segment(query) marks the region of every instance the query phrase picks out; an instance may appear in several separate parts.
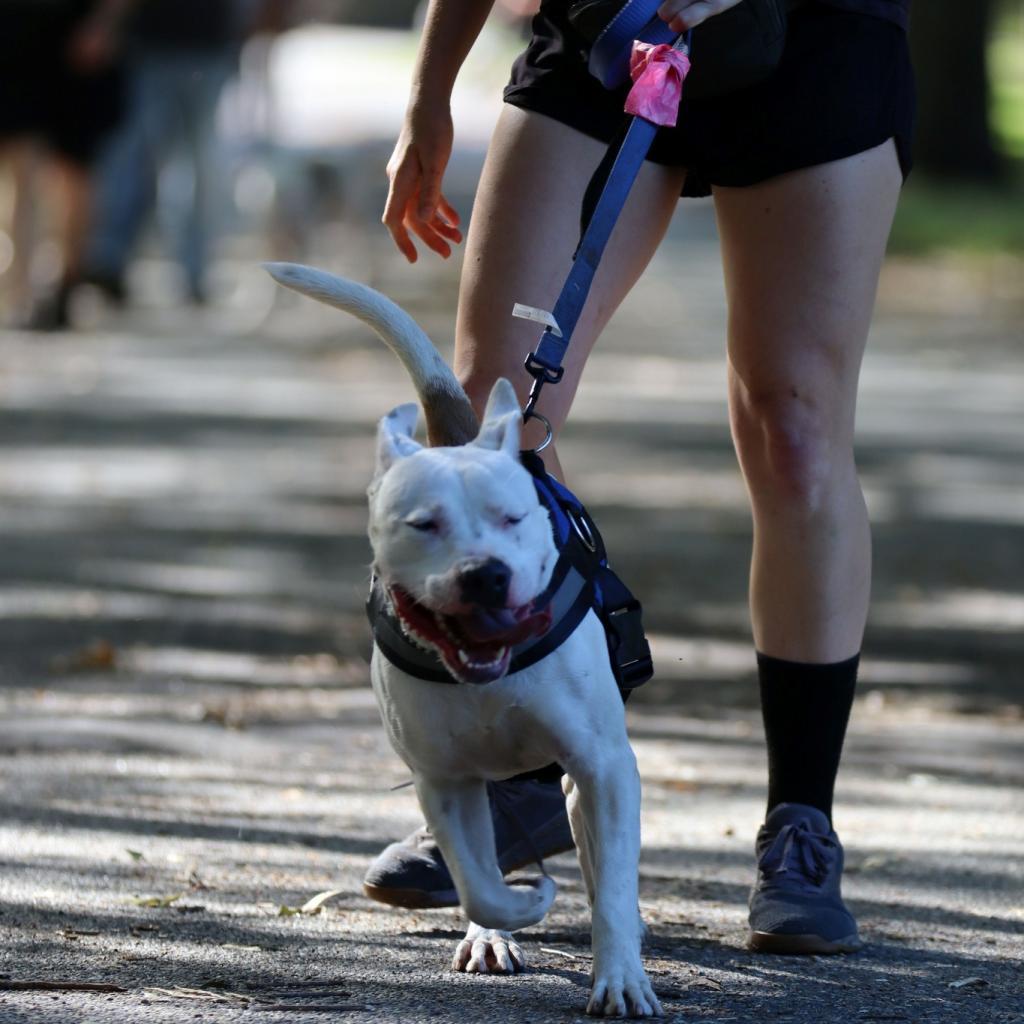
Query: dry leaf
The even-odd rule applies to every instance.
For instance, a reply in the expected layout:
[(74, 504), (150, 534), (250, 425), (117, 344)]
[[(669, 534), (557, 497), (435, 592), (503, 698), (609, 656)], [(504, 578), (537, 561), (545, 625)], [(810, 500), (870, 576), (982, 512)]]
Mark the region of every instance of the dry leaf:
[(181, 892), (173, 895), (161, 897), (157, 896), (147, 897), (133, 897), (130, 901), (142, 907), (155, 908), (164, 908), (170, 906), (186, 894)]
[(988, 985), (988, 982), (983, 978), (971, 976), (949, 983), (948, 988), (953, 989), (980, 988)]
[(86, 647), (65, 658), (54, 659), (53, 668), (58, 671), (84, 672), (93, 671), (109, 671), (116, 668), (117, 658), (117, 651), (107, 640), (97, 640)]
[(327, 890), (316, 895), (309, 900), (299, 908), (299, 912), (303, 914), (312, 915), (318, 914), (326, 902), (335, 897), (343, 894), (344, 890)]

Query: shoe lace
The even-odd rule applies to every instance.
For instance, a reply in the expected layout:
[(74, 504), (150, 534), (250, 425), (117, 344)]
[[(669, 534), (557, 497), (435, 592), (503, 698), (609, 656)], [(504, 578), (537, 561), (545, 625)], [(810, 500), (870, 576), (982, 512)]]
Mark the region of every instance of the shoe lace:
[(758, 859), (758, 867), (765, 877), (795, 885), (799, 888), (819, 888), (826, 879), (837, 856), (837, 843), (827, 835), (812, 831), (807, 822), (802, 821), (795, 824), (788, 824), (782, 827)]

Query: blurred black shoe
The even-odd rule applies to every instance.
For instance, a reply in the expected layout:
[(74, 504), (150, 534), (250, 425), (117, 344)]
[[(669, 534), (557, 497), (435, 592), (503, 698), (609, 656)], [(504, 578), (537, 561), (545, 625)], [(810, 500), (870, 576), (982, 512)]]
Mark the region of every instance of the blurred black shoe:
[(75, 286), (73, 282), (64, 281), (52, 293), (36, 301), (24, 326), (29, 330), (51, 332), (69, 329), (71, 325), (70, 316), (70, 299)]
[(126, 304), (127, 298), (127, 292), (123, 275), (116, 273), (97, 270), (88, 270), (80, 279), (81, 283), (95, 287), (111, 305), (120, 308)]

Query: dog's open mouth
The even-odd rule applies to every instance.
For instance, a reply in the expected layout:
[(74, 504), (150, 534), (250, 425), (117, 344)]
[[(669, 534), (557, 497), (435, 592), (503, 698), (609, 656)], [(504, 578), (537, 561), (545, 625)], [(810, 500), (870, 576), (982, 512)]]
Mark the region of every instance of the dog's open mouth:
[(392, 586), (389, 591), (394, 609), (403, 629), (411, 639), (437, 654), (450, 674), (462, 682), (481, 684), (491, 682), (504, 676), (510, 664), (512, 648), (532, 637), (542, 635), (550, 628), (552, 615), (549, 606), (539, 610), (535, 609), (532, 603), (515, 608), (493, 608), (476, 607), (464, 614), (440, 614), (418, 603), (405, 590)]

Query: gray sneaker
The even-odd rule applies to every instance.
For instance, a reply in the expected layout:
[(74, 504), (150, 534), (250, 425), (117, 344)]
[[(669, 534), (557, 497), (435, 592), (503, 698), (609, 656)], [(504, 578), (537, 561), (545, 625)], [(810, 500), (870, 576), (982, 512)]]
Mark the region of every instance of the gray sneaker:
[(862, 948), (855, 920), (843, 902), (840, 887), (844, 860), (842, 847), (825, 814), (814, 807), (783, 802), (772, 809), (758, 834), (756, 845), (758, 875), (750, 897), (750, 932), (748, 947), (755, 951), (782, 954), (830, 954), (854, 952)]
[[(500, 869), (506, 874), (536, 861), (574, 848), (560, 781), (545, 782), (530, 779), (488, 783), (488, 792)], [(414, 909), (458, 906), (458, 896), (442, 854), (428, 828), (423, 826), (401, 841), (392, 843), (377, 856), (364, 877), (363, 891), (368, 897), (385, 904)]]

